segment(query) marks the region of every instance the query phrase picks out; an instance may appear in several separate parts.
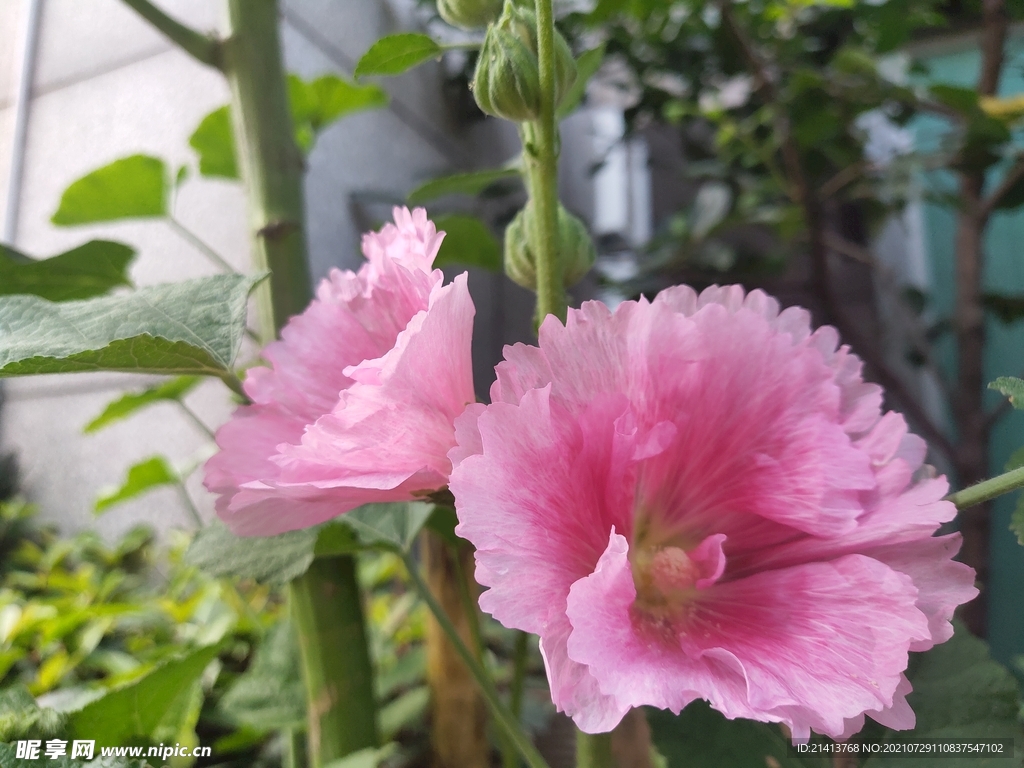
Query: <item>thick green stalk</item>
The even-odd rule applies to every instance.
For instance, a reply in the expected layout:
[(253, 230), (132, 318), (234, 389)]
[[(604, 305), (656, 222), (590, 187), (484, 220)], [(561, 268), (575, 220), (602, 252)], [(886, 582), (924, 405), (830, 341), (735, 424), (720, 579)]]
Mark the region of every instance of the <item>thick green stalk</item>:
[(1024, 486), (1024, 466), (983, 481), (948, 496), (947, 499), (955, 504), (958, 509), (962, 510), (985, 502), (1020, 488)]
[(577, 731), (577, 747), (576, 768), (616, 768), (616, 763), (612, 751), (612, 733), (588, 734)]
[[(256, 268), (271, 271), (269, 286), (257, 290), (260, 336), (264, 343), (273, 339), (291, 316), (304, 310), (312, 296), (304, 232), (303, 157), (295, 142), (278, 32), (279, 13), (276, 0), (228, 0), (231, 36), (224, 44), (223, 66), (231, 88), (233, 121), (239, 166), (246, 186)], [(289, 585), (293, 618), (297, 631), (308, 705), (308, 758), (311, 768), (317, 768), (363, 748), (379, 746), (373, 675), (354, 557), (344, 556), (315, 560), (308, 571)]]
[(530, 768), (548, 768), (547, 763), (522, 729), (520, 725), (503, 704), (488, 674), (469, 649), (441, 606), (434, 597), (419, 571), (418, 566), (409, 553), (402, 553), (402, 558), (415, 587), (442, 629), (447, 634), (455, 649), (476, 681), (496, 723), (507, 735)]
[(563, 272), (560, 261), (557, 215), (558, 205), (557, 178), (557, 128), (555, 110), (554, 22), (552, 0), (535, 0), (537, 27), (538, 61), (540, 92), (540, 114), (534, 125), (534, 146), (526, 149), (531, 194), (535, 208), (535, 231), (532, 235), (537, 281), (537, 320), (539, 325), (548, 314), (554, 314), (564, 323), (567, 309), (563, 284)]
[(353, 557), (316, 558), (305, 574), (290, 583), (291, 615), (297, 627), (308, 706), (309, 765), (317, 768), (360, 749), (379, 745), (372, 670), (366, 639), (366, 632)]
[(256, 289), (262, 334), (266, 334), (270, 328), (281, 329), (291, 315), (302, 311), (311, 300), (311, 282), (305, 243), (303, 185), (304, 159), (295, 141), (279, 40), (277, 0), (228, 0), (231, 35), (224, 43), (224, 68), (231, 90), (234, 133), (242, 177), (247, 187), (249, 218), (256, 268), (271, 272), (269, 285)]

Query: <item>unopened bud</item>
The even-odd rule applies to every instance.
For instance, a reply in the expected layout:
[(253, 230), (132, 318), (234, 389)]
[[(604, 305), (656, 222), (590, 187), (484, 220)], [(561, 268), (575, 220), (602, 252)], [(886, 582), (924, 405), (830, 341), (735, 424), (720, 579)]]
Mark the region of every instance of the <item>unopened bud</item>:
[[(538, 119), (540, 112), (540, 88), (538, 64), (536, 19), (534, 13), (528, 9), (520, 8), (507, 0), (500, 19), (489, 26), (479, 57), (473, 81), (473, 90), (477, 103), (485, 113), (517, 122)], [(568, 44), (556, 29), (554, 35), (555, 108), (576, 79), (576, 65)]]
[(502, 0), (437, 0), (437, 6), (440, 16), (450, 25), (468, 30), (482, 28), (497, 19), (502, 9)]
[[(563, 286), (568, 287), (576, 283), (589, 271), (595, 260), (595, 248), (584, 223), (559, 204), (558, 211), (558, 253), (563, 276)], [(506, 229), (504, 256), (506, 274), (516, 283), (528, 289), (536, 291), (536, 263), (529, 236), (533, 232), (534, 214), (532, 203), (528, 203), (515, 217)]]

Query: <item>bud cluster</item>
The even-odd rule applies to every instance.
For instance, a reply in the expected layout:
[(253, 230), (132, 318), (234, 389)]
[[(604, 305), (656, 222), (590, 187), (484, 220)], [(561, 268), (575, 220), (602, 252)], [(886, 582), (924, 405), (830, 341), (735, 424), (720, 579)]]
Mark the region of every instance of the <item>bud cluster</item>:
[[(472, 85), (476, 102), (485, 113), (516, 122), (523, 122), (539, 119), (541, 102), (536, 17), (532, 10), (520, 7), (510, 0), (505, 0), (503, 12), (497, 21), (489, 25), (479, 57)], [(555, 104), (559, 104), (576, 79), (576, 65), (569, 47), (563, 36), (555, 29), (554, 36)]]
[[(595, 249), (586, 227), (581, 220), (569, 212), (559, 203), (557, 216), (558, 250), (563, 277), (563, 284), (566, 288), (576, 283), (588, 272), (595, 260)], [(506, 274), (515, 282), (525, 288), (536, 291), (537, 285), (535, 258), (530, 246), (531, 239), (530, 235), (534, 230), (534, 205), (531, 200), (516, 216), (506, 229), (504, 254)]]

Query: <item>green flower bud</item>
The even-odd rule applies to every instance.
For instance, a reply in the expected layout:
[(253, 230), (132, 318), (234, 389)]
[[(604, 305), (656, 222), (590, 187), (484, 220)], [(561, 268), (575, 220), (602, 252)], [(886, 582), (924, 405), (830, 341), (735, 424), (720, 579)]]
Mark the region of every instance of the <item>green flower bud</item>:
[(559, 205), (558, 220), (560, 256), (565, 286), (569, 287), (582, 279), (593, 266), (596, 256), (596, 251), (588, 230), (581, 220)]
[[(558, 216), (559, 257), (562, 269), (564, 287), (569, 287), (582, 279), (592, 266), (596, 255), (594, 246), (586, 227), (581, 220), (570, 213), (559, 203)], [(516, 283), (530, 290), (536, 290), (536, 265), (529, 238), (532, 230), (534, 211), (532, 203), (528, 203), (516, 216), (506, 229), (504, 256), (506, 274)]]
[(539, 77), (536, 57), (522, 40), (500, 25), (491, 25), (488, 29), (478, 60), (472, 85), (474, 97), (481, 110), (490, 115), (516, 122), (523, 122), (535, 119), (539, 116), (540, 94)]
[(453, 26), (468, 30), (482, 28), (497, 19), (502, 9), (502, 0), (437, 0), (437, 6), (439, 14), (445, 21)]
[[(506, 0), (503, 12), (499, 20), (489, 26), (479, 57), (472, 86), (477, 103), (484, 112), (516, 122), (522, 122), (538, 119), (540, 112), (540, 86), (537, 53), (536, 18), (532, 10), (521, 8)], [(566, 41), (556, 29), (554, 38), (555, 108), (576, 79), (576, 65)]]
[(517, 284), (530, 290), (536, 291), (536, 273), (535, 262), (529, 244), (529, 230), (526, 220), (527, 208), (520, 210), (506, 228), (504, 239), (504, 265), (506, 274)]

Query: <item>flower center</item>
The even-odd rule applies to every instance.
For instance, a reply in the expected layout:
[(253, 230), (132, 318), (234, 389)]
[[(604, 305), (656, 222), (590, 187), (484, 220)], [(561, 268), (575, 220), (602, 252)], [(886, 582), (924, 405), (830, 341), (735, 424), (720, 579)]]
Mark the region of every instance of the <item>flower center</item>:
[(725, 536), (719, 533), (706, 538), (695, 547), (676, 546), (679, 542), (645, 546), (641, 540), (631, 554), (631, 566), (637, 595), (634, 608), (644, 616), (657, 622), (672, 624), (687, 617), (699, 592), (715, 583), (724, 571), (725, 557), (722, 548)]

